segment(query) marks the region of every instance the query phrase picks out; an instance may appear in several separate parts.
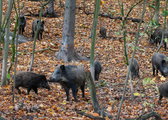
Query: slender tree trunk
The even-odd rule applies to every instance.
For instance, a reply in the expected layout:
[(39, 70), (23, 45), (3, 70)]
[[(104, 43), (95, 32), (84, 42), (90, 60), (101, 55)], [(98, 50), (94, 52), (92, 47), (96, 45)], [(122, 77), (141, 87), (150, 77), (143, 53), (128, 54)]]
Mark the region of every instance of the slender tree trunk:
[(127, 44), (126, 35), (127, 37), (127, 32), (126, 23), (127, 19), (132, 11), (134, 7), (135, 7), (144, 0), (139, 0), (138, 2), (131, 6), (127, 14), (125, 14), (124, 10), (124, 6), (122, 2), (121, 4), (119, 0), (118, 1), (121, 11), (122, 19), (122, 25), (121, 25), (123, 32), (122, 31), (124, 42), (124, 52), (126, 64), (128, 65), (128, 55)]
[[(28, 71), (32, 71), (33, 63), (34, 65), (35, 52), (36, 46), (36, 42), (38, 35), (40, 23), (40, 21), (37, 25), (37, 30), (36, 28), (35, 34), (33, 40), (34, 41), (33, 44), (33, 48), (31, 57), (30, 66), (28, 70)], [(40, 11), (39, 16), (41, 22), (43, 8), (45, 5), (46, 4), (43, 4), (40, 9)]]
[(94, 51), (95, 47), (96, 35), (96, 30), (98, 21), (98, 17), (100, 8), (100, 0), (95, 0), (95, 6), (94, 17), (93, 24), (92, 28), (93, 27), (91, 32), (93, 33), (91, 37), (92, 37), (91, 50), (90, 61), (90, 65), (91, 75), (89, 71), (87, 74), (88, 75), (87, 78), (89, 85), (89, 89), (90, 93), (93, 106), (95, 112), (96, 112), (100, 115), (104, 117), (106, 116), (110, 118), (111, 120), (112, 118), (112, 116), (106, 113), (105, 113), (104, 109), (101, 109), (97, 99), (96, 90), (96, 88), (94, 82), (94, 64), (93, 66), (94, 62)]
[(3, 59), (2, 70), (2, 74), (1, 78), (2, 82), (1, 80), (2, 83), (1, 84), (2, 86), (7, 84), (7, 64), (8, 56), (9, 42), (9, 35), (10, 29), (9, 31), (10, 27), (10, 17), (13, 6), (13, 0), (9, 0), (8, 3), (8, 8), (6, 16), (6, 20), (5, 18), (6, 22), (6, 23), (5, 27), (7, 24), (7, 28), (5, 30), (6, 38), (4, 43), (3, 54)]
[(159, 18), (160, 4), (160, 0), (155, 0), (155, 8), (156, 6), (155, 11), (154, 18), (153, 19), (156, 24), (159, 24)]
[(100, 113), (101, 109), (100, 110), (100, 106), (98, 102), (96, 93), (96, 89), (92, 75), (91, 75), (89, 71), (87, 75), (87, 80), (89, 85), (89, 89), (91, 97), (92, 103), (93, 104), (94, 112)]
[(62, 41), (62, 45), (59, 52), (57, 54), (57, 58), (59, 59), (63, 59), (65, 61), (82, 60), (81, 59), (83, 60), (87, 58), (85, 58), (80, 56), (75, 52), (74, 46), (74, 42), (75, 28), (75, 16), (76, 4), (76, 0), (66, 0), (65, 11), (64, 17), (63, 34)]
[(3, 57), (2, 70), (2, 74), (1, 78), (2, 82), (1, 84), (2, 86), (8, 84), (7, 81), (7, 63), (8, 57), (9, 43), (9, 35), (10, 21), (8, 21), (6, 31), (5, 29), (6, 38), (4, 44), (3, 53)]
[(95, 78), (94, 77), (94, 64), (93, 66), (94, 62), (94, 53), (95, 47), (96, 35), (96, 31), (98, 20), (98, 16), (100, 8), (100, 0), (96, 0), (95, 5), (94, 18), (93, 23), (93, 27), (91, 32), (93, 33), (91, 37), (92, 37), (91, 49), (90, 62), (90, 66), (91, 76), (90, 78), (92, 79), (89, 79), (89, 87), (92, 101), (93, 107), (95, 112), (99, 113), (100, 109), (100, 108), (97, 98), (96, 94), (96, 90), (94, 82)]
[(2, 0), (0, 0), (0, 42), (2, 42), (2, 20), (3, 20), (2, 16), (2, 12), (3, 8), (2, 10), (3, 3)]
[[(164, 39), (165, 37), (164, 36), (165, 32), (162, 32), (161, 42), (159, 46), (158, 47), (157, 51), (155, 52), (159, 52), (160, 49), (163, 44), (163, 42), (166, 42), (167, 45), (167, 42), (163, 40), (166, 40)], [(168, 29), (167, 20), (167, 16), (165, 14), (164, 19), (164, 24), (163, 25), (164, 29), (163, 27), (164, 31), (167, 29)], [(164, 11), (167, 11), (168, 4), (168, 0), (166, 0), (166, 3)]]

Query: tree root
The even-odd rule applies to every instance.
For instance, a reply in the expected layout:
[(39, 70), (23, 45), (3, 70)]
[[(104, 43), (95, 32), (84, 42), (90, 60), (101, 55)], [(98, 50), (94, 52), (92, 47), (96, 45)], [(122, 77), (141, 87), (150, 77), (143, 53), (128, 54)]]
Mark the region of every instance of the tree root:
[(75, 52), (77, 51), (73, 50), (73, 53), (71, 50), (71, 53), (67, 53), (69, 52), (65, 50), (60, 50), (57, 54), (56, 52), (56, 57), (59, 59), (61, 59), (67, 62), (73, 61), (84, 60), (89, 60), (89, 58), (82, 56)]

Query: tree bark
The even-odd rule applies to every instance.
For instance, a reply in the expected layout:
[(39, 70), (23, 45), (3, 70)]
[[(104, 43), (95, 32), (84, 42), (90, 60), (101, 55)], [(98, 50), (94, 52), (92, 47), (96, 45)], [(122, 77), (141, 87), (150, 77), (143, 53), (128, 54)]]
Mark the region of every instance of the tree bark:
[[(11, 1), (8, 1), (8, 8), (7, 13), (5, 19), (5, 25), (3, 27), (6, 27), (7, 26), (6, 30), (5, 28), (5, 33), (7, 37), (7, 39), (5, 40), (3, 52), (3, 59), (2, 70), (2, 74), (1, 78), (2, 82), (1, 80), (2, 83), (1, 84), (2, 86), (8, 84), (7, 79), (7, 62), (8, 56), (9, 42), (9, 35), (10, 23), (10, 19), (11, 13), (13, 6), (13, 0), (9, 0)], [(2, 29), (2, 27), (0, 28)]]
[(160, 0), (155, 0), (155, 8), (156, 6), (155, 11), (154, 18), (153, 19), (156, 24), (159, 24), (159, 18), (160, 4)]
[(76, 53), (75, 49), (74, 48), (74, 42), (75, 26), (75, 14), (76, 4), (76, 0), (66, 0), (65, 10), (64, 21), (63, 30), (62, 45), (59, 52), (56, 55), (58, 59), (62, 59), (67, 62), (70, 61), (82, 60), (86, 60), (86, 58), (82, 57)]
[(2, 86), (8, 84), (7, 79), (7, 63), (8, 57), (9, 43), (9, 22), (7, 25), (8, 28), (6, 28), (5, 33), (7, 37), (7, 38), (4, 43), (3, 53), (3, 57), (2, 70), (2, 74), (1, 78), (2, 82), (1, 84)]
[(100, 8), (100, 0), (96, 0), (95, 3), (94, 17), (93, 22), (91, 34), (92, 41), (91, 45), (90, 60), (90, 69), (91, 73), (90, 77), (86, 77), (91, 79), (88, 79), (90, 93), (92, 101), (93, 107), (95, 112), (99, 113), (100, 109), (100, 106), (97, 99), (96, 90), (94, 82), (95, 78), (93, 77), (95, 76), (94, 73), (95, 73), (94, 68), (94, 64), (93, 66), (94, 62), (94, 55), (95, 47), (96, 35), (96, 31), (98, 20), (98, 16)]
[(0, 42), (2, 42), (2, 29), (1, 24), (2, 26), (2, 21), (3, 17), (2, 19), (2, 13), (3, 9), (2, 8), (3, 4), (2, 0), (0, 0)]

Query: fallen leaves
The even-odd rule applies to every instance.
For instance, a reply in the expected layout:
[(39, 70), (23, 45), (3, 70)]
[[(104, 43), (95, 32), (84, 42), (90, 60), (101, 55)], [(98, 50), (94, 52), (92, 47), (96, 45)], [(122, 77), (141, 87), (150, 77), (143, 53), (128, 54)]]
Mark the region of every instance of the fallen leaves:
[[(13, 115), (17, 119), (32, 118), (40, 120), (56, 119), (60, 120), (71, 119), (89, 119), (87, 118), (76, 114), (75, 109), (84, 110), (88, 113), (94, 116), (99, 116), (98, 114), (93, 112), (92, 102), (90, 96), (89, 90), (87, 87), (85, 94), (86, 98), (82, 99), (80, 89), (78, 95), (80, 102), (74, 102), (71, 92), (70, 95), (70, 101), (66, 101), (66, 96), (65, 92), (59, 84), (55, 83), (50, 83), (51, 89), (50, 91), (40, 89), (38, 95), (31, 91), (30, 95), (26, 95), (26, 89), (22, 89), (22, 94), (20, 95), (15, 91), (15, 107), (13, 107), (12, 100), (11, 84), (0, 88), (0, 115), (4, 114), (5, 118), (10, 119)], [(115, 38), (110, 39), (102, 39), (97, 37), (95, 49), (95, 59), (99, 60), (102, 64), (103, 70), (100, 76), (100, 81), (96, 82), (97, 88), (97, 96), (101, 106), (111, 114), (111, 115), (116, 116), (118, 111), (118, 107), (123, 93), (123, 84), (125, 81), (127, 69), (127, 64), (125, 66), (123, 42), (121, 32), (121, 21), (101, 17), (99, 21), (99, 25), (97, 29), (97, 34), (100, 27), (104, 25), (107, 29), (108, 34)], [(135, 58), (136, 57), (140, 65), (140, 75), (139, 84), (134, 84), (135, 90), (134, 95), (137, 96), (133, 102), (130, 98), (130, 91), (128, 88), (125, 100), (123, 105), (121, 118), (135, 118), (143, 113), (155, 109), (164, 119), (168, 119), (166, 98), (163, 99), (163, 103), (161, 106), (157, 104), (158, 94), (155, 88), (157, 84), (164, 82), (167, 79), (161, 76), (154, 77), (152, 76), (151, 57), (156, 48), (157, 47), (149, 44), (147, 35), (141, 35), (138, 48)], [(49, 78), (57, 65), (64, 64), (72, 64), (79, 65), (84, 64), (85, 68), (89, 70), (90, 65), (89, 61), (81, 61), (69, 63), (65, 63), (55, 57), (55, 53), (59, 51), (62, 38), (63, 17), (64, 9), (59, 7), (56, 3), (56, 11), (60, 14), (60, 18), (43, 18), (45, 21), (45, 29), (43, 38), (41, 41), (37, 40), (36, 47), (35, 59), (33, 68), (34, 72), (45, 74)], [(93, 16), (84, 14), (82, 10), (76, 13), (76, 20), (75, 49), (84, 56), (90, 56), (90, 44), (91, 40), (89, 39)], [(33, 40), (19, 45), (18, 52), (18, 60), (17, 71), (27, 71), (29, 64), (33, 44)], [(120, 15), (120, 9), (117, 1), (101, 0), (101, 12), (106, 13), (107, 11), (112, 12), (114, 16)], [(29, 10), (33, 13), (37, 13), (40, 4), (37, 2), (24, 1), (26, 7), (22, 9), (26, 14)], [(27, 17), (27, 22), (25, 36), (31, 37), (31, 24), (35, 17)], [(128, 32), (135, 32), (137, 29), (137, 24), (130, 21), (127, 21)], [(140, 13), (141, 5), (139, 5), (131, 14), (132, 17), (138, 18)], [(92, 11), (94, 7), (94, 1), (90, 1), (86, 0), (87, 10)], [(126, 0), (124, 6), (126, 10), (136, 1), (133, 0)], [(128, 42), (132, 44), (135, 37), (134, 34), (128, 34), (127, 37)], [(151, 13), (151, 9), (147, 7), (147, 11), (145, 20), (148, 20)], [(132, 51), (131, 45), (128, 50), (129, 56), (130, 58)], [(77, 1), (77, 6), (81, 6), (84, 4), (80, 1)], [(168, 53), (161, 49), (163, 53), (167, 54)], [(23, 103), (22, 107), (17, 103)], [(133, 82), (138, 83), (135, 79)]]

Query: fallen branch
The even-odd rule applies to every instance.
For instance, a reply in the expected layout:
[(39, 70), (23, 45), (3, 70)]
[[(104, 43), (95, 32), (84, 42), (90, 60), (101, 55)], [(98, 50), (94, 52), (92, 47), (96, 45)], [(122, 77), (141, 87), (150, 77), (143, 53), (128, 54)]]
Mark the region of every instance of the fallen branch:
[[(36, 50), (35, 53), (40, 52), (42, 52), (48, 50), (52, 50), (50, 47), (49, 48), (39, 49), (41, 50)], [(31, 53), (32, 55), (32, 52)]]
[[(121, 19), (132, 20), (130, 21), (140, 23), (141, 21), (144, 22), (142, 19), (134, 18), (130, 17), (130, 18), (123, 17), (125, 18), (119, 17), (121, 16), (115, 17), (111, 14), (104, 13), (100, 13), (99, 16), (108, 18), (112, 19), (116, 19), (123, 20)], [(84, 13), (87, 15), (93, 14), (95, 13), (91, 12), (85, 11)]]
[[(39, 49), (41, 50), (36, 50), (35, 53), (40, 52), (42, 52), (48, 50), (55, 51), (49, 47), (50, 48)], [(32, 52), (20, 52), (17, 54), (24, 54), (24, 55), (28, 54), (32, 54)]]
[(38, 14), (35, 14), (30, 11), (27, 11), (30, 13), (26, 14), (25, 15), (25, 16), (38, 17), (39, 16), (39, 12)]
[(155, 120), (162, 120), (162, 119), (159, 114), (155, 113), (157, 112), (152, 111), (152, 112), (142, 115), (138, 118), (135, 120), (144, 120), (148, 119), (152, 117), (155, 117)]
[[(162, 119), (159, 114), (153, 111), (148, 113), (147, 113), (138, 117), (139, 118), (130, 119), (129, 118), (127, 119), (124, 120), (146, 120), (152, 117), (155, 117), (155, 120), (162, 120)], [(79, 110), (75, 110), (77, 114), (79, 114), (90, 118), (96, 120), (104, 120), (106, 119), (98, 116), (94, 116), (92, 115)]]
[(83, 115), (92, 119), (97, 120), (104, 120), (106, 119), (98, 116), (94, 116), (90, 114), (86, 113), (82, 111), (76, 110), (76, 113), (82, 115)]

